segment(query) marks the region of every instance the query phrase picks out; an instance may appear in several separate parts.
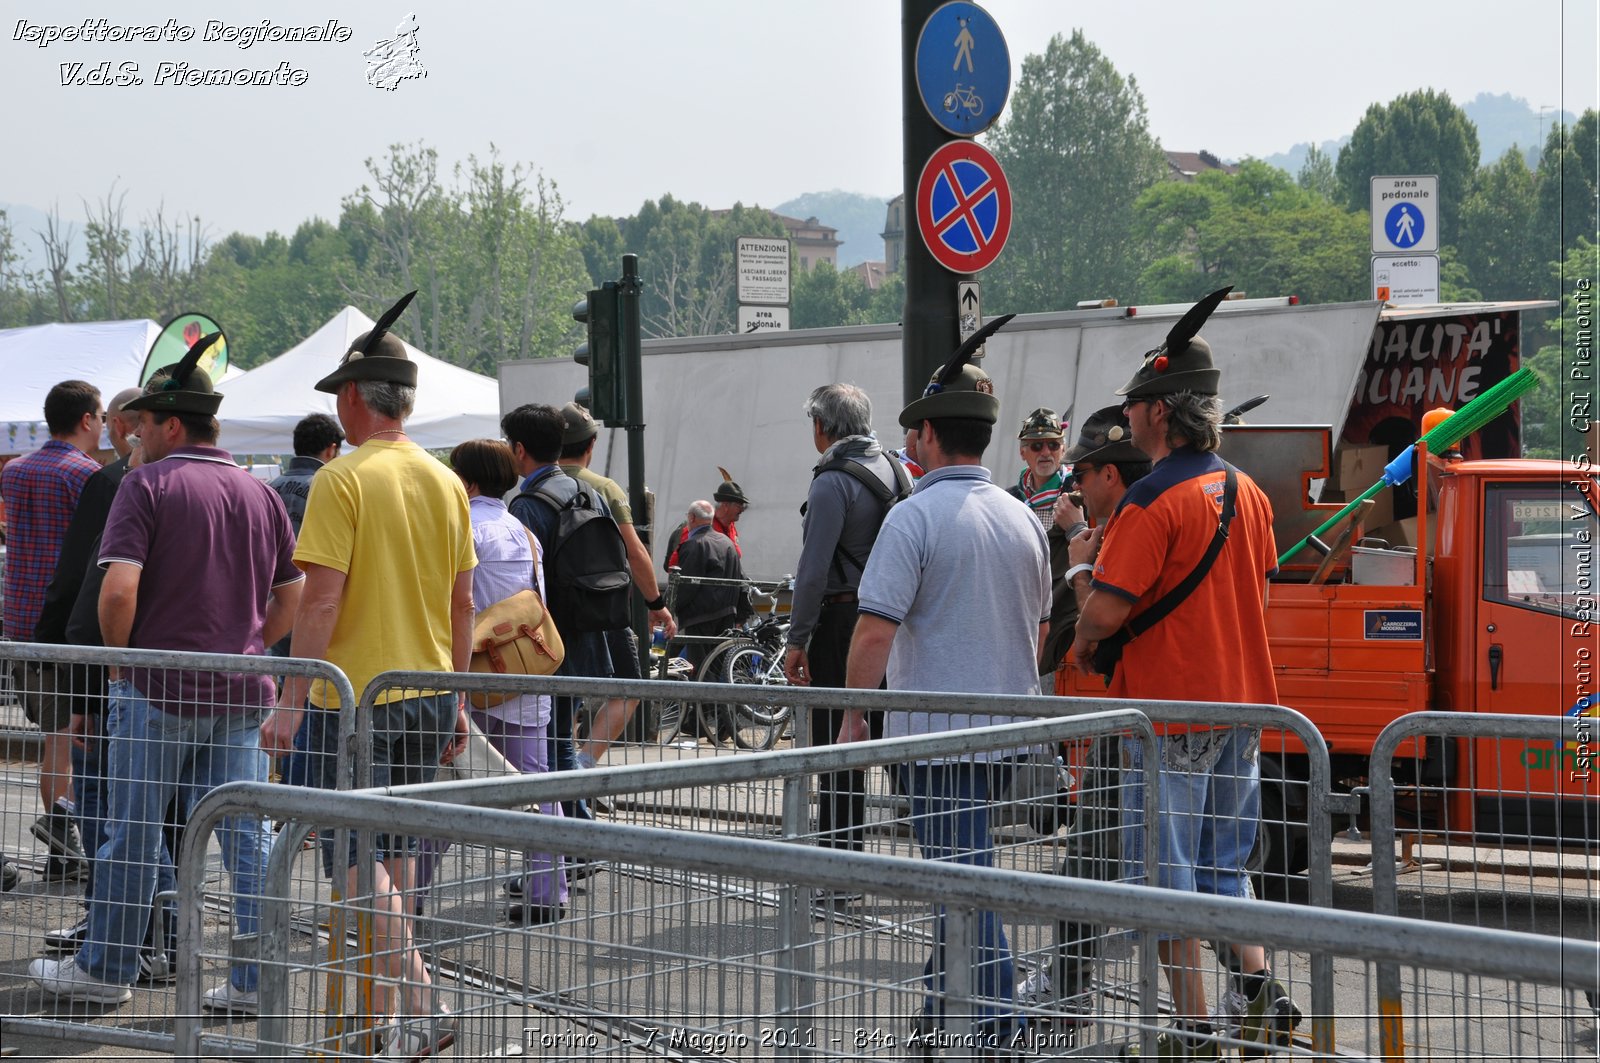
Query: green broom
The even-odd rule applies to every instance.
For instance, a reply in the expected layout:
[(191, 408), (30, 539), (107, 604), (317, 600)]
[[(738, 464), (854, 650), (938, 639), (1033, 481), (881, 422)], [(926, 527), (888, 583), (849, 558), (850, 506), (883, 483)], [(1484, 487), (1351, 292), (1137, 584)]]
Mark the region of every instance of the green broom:
[[(1514, 402), (1537, 385), (1537, 375), (1524, 366), (1467, 404), (1422, 436), (1421, 441), (1431, 454), (1447, 449), (1500, 415)], [(1279, 557), (1278, 564), (1282, 565), (1309, 543), (1322, 553), (1327, 554), (1327, 548), (1318, 538), (1383, 489), (1405, 483), (1412, 475), (1415, 451), (1415, 444), (1385, 466), (1382, 478)]]

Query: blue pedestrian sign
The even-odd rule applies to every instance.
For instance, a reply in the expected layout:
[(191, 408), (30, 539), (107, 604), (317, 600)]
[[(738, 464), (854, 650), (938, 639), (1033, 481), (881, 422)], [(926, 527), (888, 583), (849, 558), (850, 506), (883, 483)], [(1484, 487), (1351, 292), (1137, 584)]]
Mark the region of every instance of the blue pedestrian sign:
[(1385, 231), (1391, 243), (1402, 249), (1412, 248), (1420, 242), (1426, 229), (1426, 220), (1420, 211), (1410, 203), (1402, 202), (1390, 208), (1385, 217)]
[(1371, 191), (1370, 212), (1373, 254), (1379, 256), (1403, 255), (1410, 257), (1437, 253), (1440, 239), (1438, 175), (1374, 175), (1370, 180)]
[(949, 133), (963, 137), (973, 137), (987, 129), (998, 118), (1008, 98), (1011, 76), (1009, 49), (994, 19), (982, 8), (965, 0), (954, 0), (937, 8), (923, 25), (916, 50), (915, 73), (921, 100), (934, 121)]

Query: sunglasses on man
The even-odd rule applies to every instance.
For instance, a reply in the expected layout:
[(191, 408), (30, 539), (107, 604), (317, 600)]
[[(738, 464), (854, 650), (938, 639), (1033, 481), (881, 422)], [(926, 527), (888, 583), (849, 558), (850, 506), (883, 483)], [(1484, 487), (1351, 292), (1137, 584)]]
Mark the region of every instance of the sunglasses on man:
[(1053, 452), (1058, 451), (1062, 448), (1063, 444), (1061, 440), (1040, 440), (1029, 442), (1028, 446), (1029, 450), (1035, 453), (1039, 453), (1047, 449)]
[(1063, 490), (1073, 490), (1080, 486), (1084, 479), (1098, 471), (1099, 466), (1078, 463), (1070, 472), (1063, 475)]

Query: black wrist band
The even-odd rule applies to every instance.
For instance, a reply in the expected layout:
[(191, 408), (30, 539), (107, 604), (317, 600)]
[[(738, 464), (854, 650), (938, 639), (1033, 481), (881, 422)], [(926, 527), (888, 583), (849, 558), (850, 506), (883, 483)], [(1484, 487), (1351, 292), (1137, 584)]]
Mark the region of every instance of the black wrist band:
[(655, 599), (645, 602), (647, 610), (654, 611), (659, 610), (665, 607), (665, 595), (658, 595)]

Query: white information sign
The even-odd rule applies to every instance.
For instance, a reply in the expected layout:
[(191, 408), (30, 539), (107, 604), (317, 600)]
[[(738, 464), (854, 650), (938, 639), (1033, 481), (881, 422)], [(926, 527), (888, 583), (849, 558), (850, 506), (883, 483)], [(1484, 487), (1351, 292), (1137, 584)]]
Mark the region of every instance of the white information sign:
[(790, 240), (786, 238), (742, 237), (736, 241), (737, 295), (739, 304), (787, 305), (790, 300)]
[(1439, 260), (1438, 255), (1415, 255), (1411, 256), (1375, 255), (1372, 259), (1372, 278), (1374, 298), (1389, 304), (1436, 304), (1440, 302)]
[(1438, 202), (1438, 177), (1431, 176), (1374, 176), (1370, 179), (1371, 211), (1371, 250), (1374, 255), (1417, 254), (1437, 253), (1440, 244)]
[(749, 334), (771, 331), (788, 331), (790, 327), (790, 309), (786, 306), (751, 306), (741, 305), (738, 309), (738, 333)]

